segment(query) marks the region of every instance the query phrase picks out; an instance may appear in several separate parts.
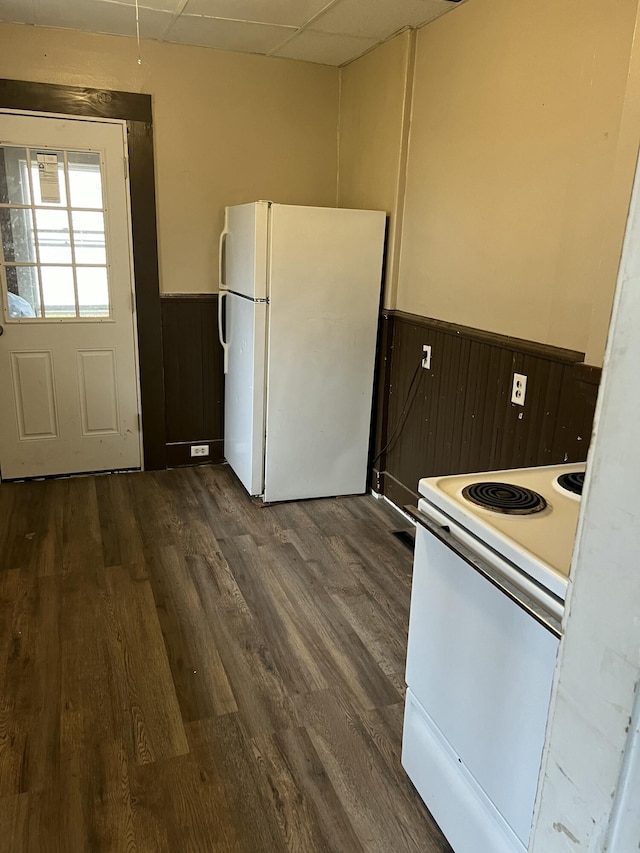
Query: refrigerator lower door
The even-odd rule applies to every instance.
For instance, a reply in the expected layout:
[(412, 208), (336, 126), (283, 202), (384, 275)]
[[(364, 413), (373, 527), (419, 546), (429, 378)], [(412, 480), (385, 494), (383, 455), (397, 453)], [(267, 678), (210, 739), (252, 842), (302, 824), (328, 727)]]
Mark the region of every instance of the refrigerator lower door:
[(225, 381), (224, 452), (225, 458), (249, 493), (253, 495), (261, 495), (263, 491), (264, 475), (264, 440), (265, 376), (265, 349), (267, 314), (268, 307), (266, 303), (253, 301), (230, 292), (226, 297), (226, 339), (228, 343), (228, 370)]

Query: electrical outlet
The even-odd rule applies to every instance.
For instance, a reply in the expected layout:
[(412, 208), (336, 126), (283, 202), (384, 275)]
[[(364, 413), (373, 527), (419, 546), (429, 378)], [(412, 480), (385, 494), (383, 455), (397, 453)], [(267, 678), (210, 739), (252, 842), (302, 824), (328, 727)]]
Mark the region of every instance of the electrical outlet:
[(524, 406), (525, 400), (527, 380), (527, 376), (519, 373), (514, 373), (513, 378), (511, 398), (512, 403)]
[(209, 444), (204, 444), (202, 445), (192, 445), (190, 449), (191, 457), (205, 457), (209, 456)]
[(431, 369), (431, 356), (432, 352), (431, 349), (431, 345), (423, 345), (422, 350), (423, 350), (422, 367), (426, 369)]

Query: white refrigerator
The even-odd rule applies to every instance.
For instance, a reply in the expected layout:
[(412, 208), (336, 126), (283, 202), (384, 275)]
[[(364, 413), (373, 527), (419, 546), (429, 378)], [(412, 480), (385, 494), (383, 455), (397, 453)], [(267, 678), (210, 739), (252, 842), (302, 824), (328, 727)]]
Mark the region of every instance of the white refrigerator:
[(225, 380), (224, 455), (249, 494), (270, 502), (361, 493), (365, 491), (386, 216), (382, 211), (305, 207), (260, 201), (226, 208), (225, 225), (220, 240), (219, 335), (224, 352)]

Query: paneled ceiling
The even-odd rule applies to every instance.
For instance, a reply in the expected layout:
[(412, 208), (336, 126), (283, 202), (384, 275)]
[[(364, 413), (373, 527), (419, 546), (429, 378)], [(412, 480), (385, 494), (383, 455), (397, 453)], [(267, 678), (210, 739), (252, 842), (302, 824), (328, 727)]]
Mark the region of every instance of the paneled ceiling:
[(407, 27), (418, 27), (455, 8), (457, 0), (138, 0), (138, 9), (135, 0), (0, 0), (0, 21), (5, 21), (136, 37), (136, 14), (140, 38), (296, 59), (337, 66), (346, 64)]

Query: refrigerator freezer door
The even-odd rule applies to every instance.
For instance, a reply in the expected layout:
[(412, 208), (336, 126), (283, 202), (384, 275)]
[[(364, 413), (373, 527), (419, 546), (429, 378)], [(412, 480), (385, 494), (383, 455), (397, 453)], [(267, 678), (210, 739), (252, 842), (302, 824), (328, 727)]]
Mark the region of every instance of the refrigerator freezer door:
[(225, 253), (221, 262), (221, 280), (225, 289), (253, 299), (267, 299), (267, 246), (269, 203), (261, 201), (249, 204), (227, 207), (225, 219), (225, 237), (221, 244), (220, 251)]
[(267, 402), (267, 426), (264, 500), (277, 501), (365, 492), (383, 248), (386, 217), (383, 212), (273, 205), (271, 209)]
[(264, 410), (266, 326), (268, 306), (263, 302), (256, 302), (229, 292), (225, 298), (226, 321), (226, 338), (228, 342), (228, 370), (225, 380), (224, 453), (226, 459), (250, 495), (262, 495), (264, 475)]

